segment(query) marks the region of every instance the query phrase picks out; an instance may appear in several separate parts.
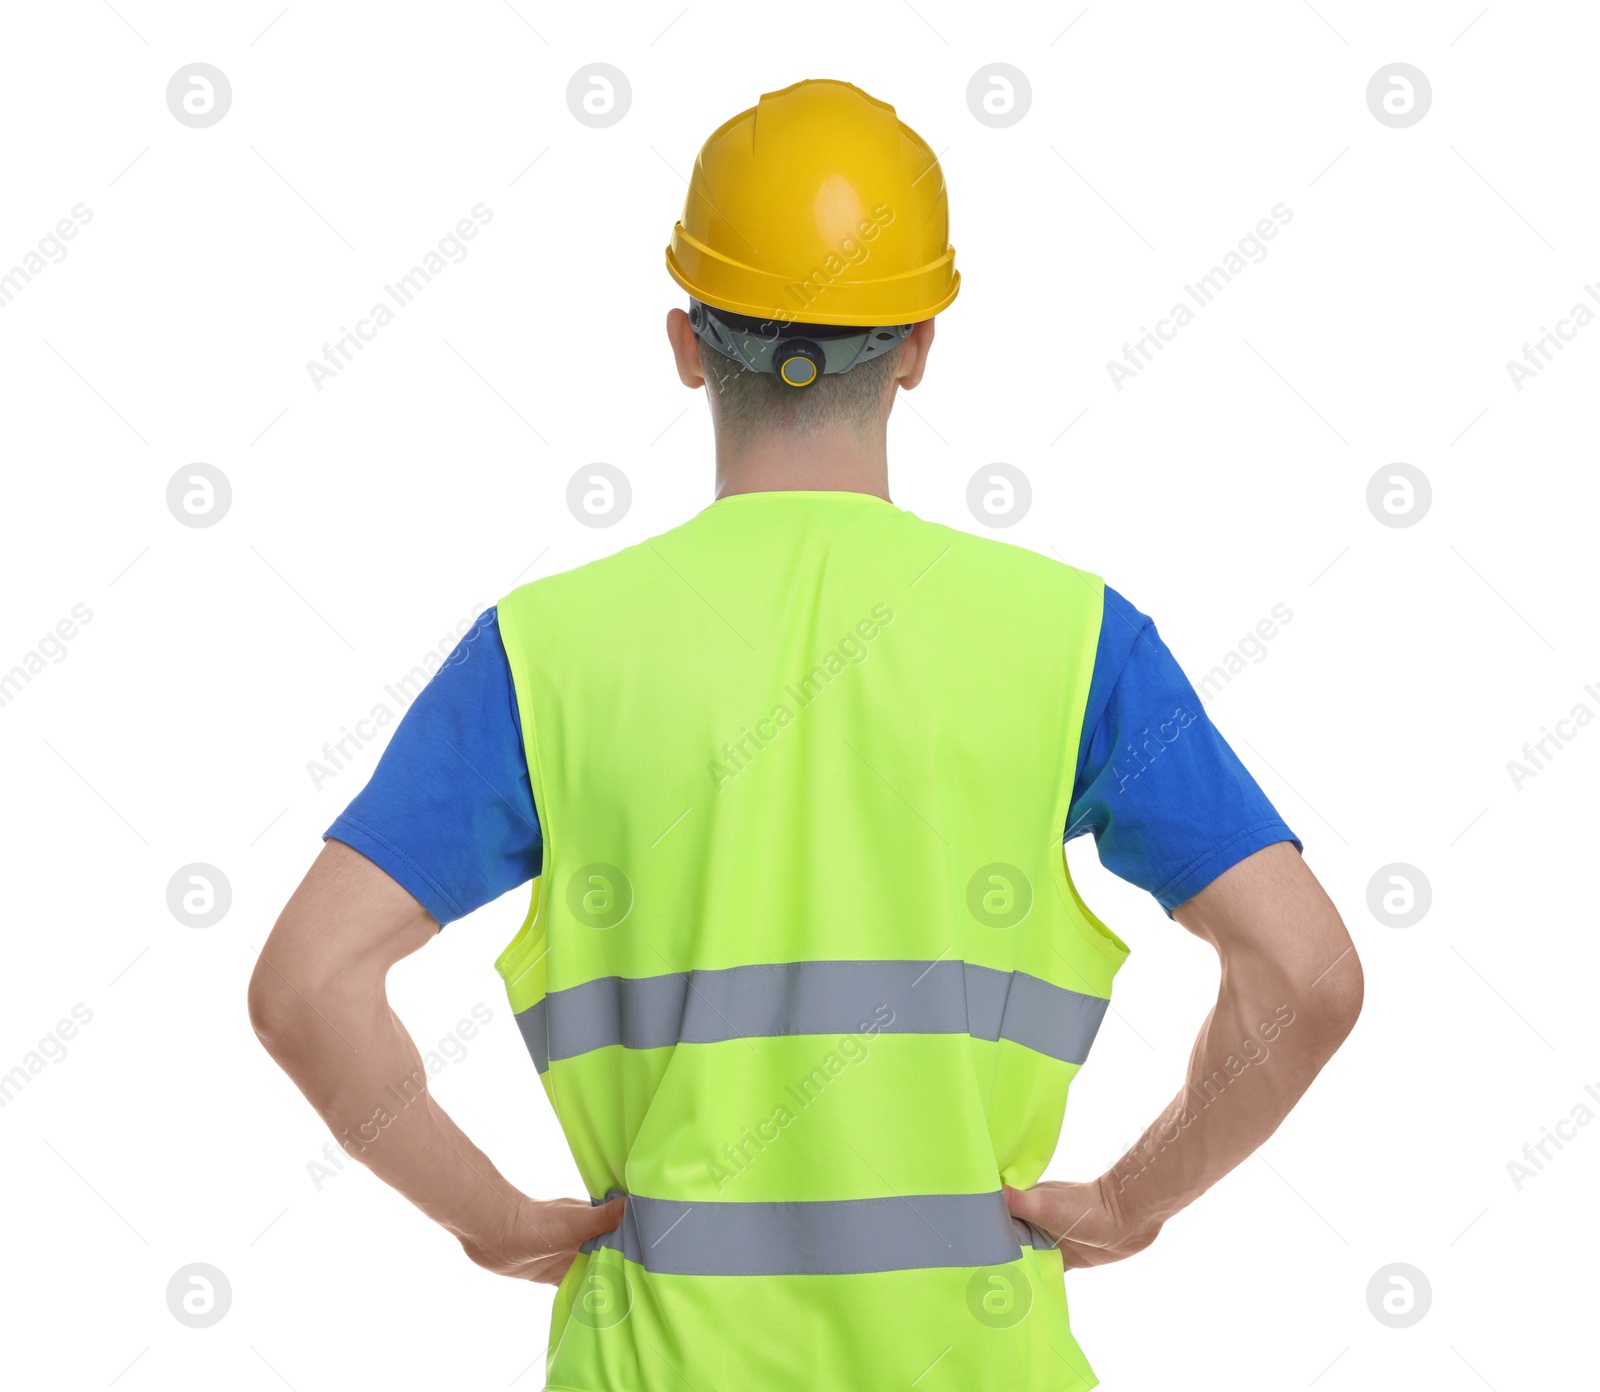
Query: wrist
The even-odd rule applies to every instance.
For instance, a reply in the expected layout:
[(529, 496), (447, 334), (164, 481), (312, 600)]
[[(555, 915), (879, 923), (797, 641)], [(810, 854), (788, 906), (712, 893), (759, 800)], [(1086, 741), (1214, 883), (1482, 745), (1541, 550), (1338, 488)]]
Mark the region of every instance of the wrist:
[(532, 1202), (518, 1192), (503, 1194), (483, 1191), (487, 1203), (466, 1222), (452, 1227), (467, 1254), (476, 1261), (492, 1260), (495, 1256), (516, 1249), (518, 1230), (528, 1223), (529, 1217), (523, 1206)]
[(1102, 1175), (1098, 1182), (1104, 1205), (1113, 1217), (1117, 1230), (1127, 1232), (1137, 1232), (1152, 1228), (1159, 1228), (1169, 1214), (1161, 1211), (1159, 1196), (1148, 1181), (1140, 1183), (1144, 1172), (1136, 1166), (1129, 1167), (1120, 1163)]

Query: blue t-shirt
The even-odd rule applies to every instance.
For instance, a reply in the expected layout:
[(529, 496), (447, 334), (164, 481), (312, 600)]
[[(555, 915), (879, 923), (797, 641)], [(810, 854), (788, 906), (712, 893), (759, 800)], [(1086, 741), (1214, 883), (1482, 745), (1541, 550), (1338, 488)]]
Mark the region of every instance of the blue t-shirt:
[[(1150, 892), (1169, 913), (1245, 856), (1281, 840), (1301, 845), (1211, 721), (1196, 692), (1146, 616), (1108, 586), (1065, 838), (1093, 832), (1101, 862), (1114, 874)], [(540, 874), (542, 846), (511, 675), (493, 607), (488, 609), (407, 709), (368, 783), (324, 834), (357, 850), (407, 889), (442, 927)]]

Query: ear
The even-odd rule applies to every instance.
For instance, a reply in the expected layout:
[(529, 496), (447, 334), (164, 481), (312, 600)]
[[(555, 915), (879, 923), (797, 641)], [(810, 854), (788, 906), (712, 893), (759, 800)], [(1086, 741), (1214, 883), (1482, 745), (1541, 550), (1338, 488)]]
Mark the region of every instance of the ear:
[(705, 385), (706, 379), (702, 368), (699, 343), (686, 312), (678, 307), (668, 313), (666, 324), (667, 335), (673, 351), (680, 379), (687, 388), (696, 389)]
[(917, 323), (903, 343), (895, 377), (897, 385), (904, 390), (914, 390), (921, 381), (934, 338), (935, 326), (932, 318)]

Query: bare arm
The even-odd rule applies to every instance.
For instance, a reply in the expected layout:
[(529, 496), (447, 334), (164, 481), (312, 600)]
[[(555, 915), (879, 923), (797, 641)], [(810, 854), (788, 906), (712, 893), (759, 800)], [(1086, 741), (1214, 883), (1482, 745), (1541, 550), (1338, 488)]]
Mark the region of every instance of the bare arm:
[(1223, 969), (1218, 997), (1197, 1038), (1184, 1087), (1140, 1139), (1104, 1176), (1087, 1184), (1042, 1183), (1027, 1191), (1007, 1190), (1011, 1210), (1057, 1237), (1068, 1266), (1100, 1264), (1130, 1255), (1152, 1242), (1163, 1224), (1245, 1159), (1273, 1133), (1350, 1031), (1360, 1011), (1364, 983), (1358, 956), (1334, 905), (1291, 844), (1278, 842), (1236, 864), (1174, 913), (1175, 920), (1217, 949)]
[(385, 981), (389, 967), (433, 939), (438, 926), (416, 900), (372, 863), (341, 843), (329, 841), (282, 912), (261, 954), (249, 988), (249, 1013), (259, 1039), (329, 1126), (344, 1149), (458, 1238), (473, 1261), (501, 1274), (554, 1283), (565, 1274), (583, 1240), (615, 1228), (621, 1217), (623, 1200), (596, 1207), (581, 1199), (536, 1202), (513, 1187), (429, 1095), (420, 1052), (387, 1001)]

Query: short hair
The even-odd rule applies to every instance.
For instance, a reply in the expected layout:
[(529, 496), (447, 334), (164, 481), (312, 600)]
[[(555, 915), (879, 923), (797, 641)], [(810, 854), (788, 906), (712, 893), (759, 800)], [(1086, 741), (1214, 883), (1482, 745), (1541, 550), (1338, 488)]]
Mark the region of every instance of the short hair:
[(701, 360), (718, 427), (737, 437), (766, 432), (806, 435), (841, 427), (858, 431), (870, 429), (883, 412), (885, 400), (894, 389), (894, 374), (904, 343), (898, 343), (878, 357), (862, 360), (845, 373), (824, 374), (806, 388), (789, 387), (774, 374), (750, 370), (741, 363), (702, 343)]

